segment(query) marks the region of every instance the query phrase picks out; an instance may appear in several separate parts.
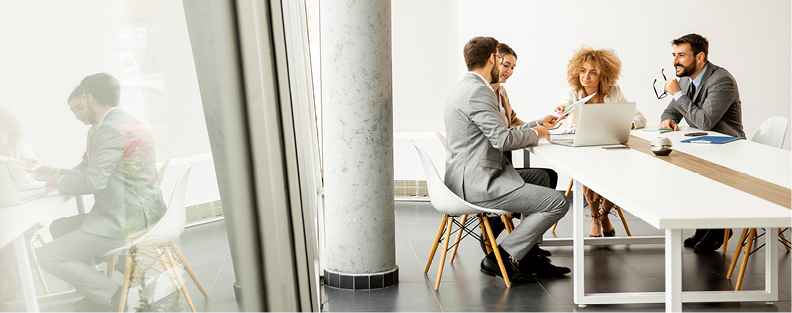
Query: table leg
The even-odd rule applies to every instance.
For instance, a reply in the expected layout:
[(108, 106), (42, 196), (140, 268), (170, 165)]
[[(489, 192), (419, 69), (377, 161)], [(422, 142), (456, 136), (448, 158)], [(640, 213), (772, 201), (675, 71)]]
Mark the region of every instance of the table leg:
[(76, 206), (77, 204), (78, 215), (82, 215), (85, 214), (84, 202), (82, 197), (81, 195), (77, 195), (76, 197), (75, 195)]
[(29, 257), (26, 247), (24, 234), (22, 234), (13, 242), (16, 259), (25, 300), (26, 307), (26, 311), (31, 312), (39, 312), (39, 308), (36, 293)]
[(577, 304), (585, 304), (583, 300), (585, 295), (584, 272), (584, 236), (586, 235), (585, 228), (583, 198), (583, 185), (575, 180), (574, 183), (574, 193), (572, 209), (573, 215), (573, 288), (574, 302)]
[(766, 231), (765, 238), (766, 245), (765, 250), (766, 255), (765, 258), (765, 277), (766, 291), (771, 294), (773, 301), (778, 301), (778, 291), (779, 287), (778, 272), (778, 248), (777, 244), (778, 238), (776, 230), (777, 229), (768, 227)]
[(666, 312), (682, 312), (682, 229), (666, 229), (665, 244), (665, 286), (666, 308)]

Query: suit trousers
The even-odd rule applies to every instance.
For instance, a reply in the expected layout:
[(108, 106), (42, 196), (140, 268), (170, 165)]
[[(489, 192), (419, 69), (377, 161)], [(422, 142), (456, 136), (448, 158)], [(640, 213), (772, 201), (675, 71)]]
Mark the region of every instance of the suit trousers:
[(568, 210), (569, 204), (567, 199), (562, 192), (548, 187), (550, 183), (550, 178), (546, 171), (539, 169), (517, 169), (526, 184), (519, 188), (498, 198), (474, 203), (475, 205), (488, 208), (521, 213), (522, 217), (518, 226), (500, 242), (500, 246), (516, 260), (521, 260), (550, 227), (564, 216)]
[(92, 264), (91, 259), (100, 256), (112, 250), (124, 246), (127, 241), (123, 238), (111, 238), (83, 232), (80, 227), (88, 215), (80, 215), (58, 219), (51, 224), (50, 230), (54, 240), (41, 248), (37, 249), (37, 253), (39, 265), (49, 273), (70, 284), (79, 292), (84, 294), (87, 298), (97, 303), (107, 303), (117, 291), (120, 285), (97, 270)]

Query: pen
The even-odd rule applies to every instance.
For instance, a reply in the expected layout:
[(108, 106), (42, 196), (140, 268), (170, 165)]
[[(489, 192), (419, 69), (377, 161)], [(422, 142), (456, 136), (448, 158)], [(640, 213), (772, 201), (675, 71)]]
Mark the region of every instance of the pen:
[(704, 140), (694, 140), (689, 142), (696, 143), (712, 143), (712, 141)]

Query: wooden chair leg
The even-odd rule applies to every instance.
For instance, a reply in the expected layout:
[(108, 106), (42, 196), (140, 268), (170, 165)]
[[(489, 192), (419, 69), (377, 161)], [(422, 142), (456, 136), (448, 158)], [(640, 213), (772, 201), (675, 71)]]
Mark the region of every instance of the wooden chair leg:
[(497, 244), (493, 233), (490, 225), (488, 219), (484, 218), (484, 222), (485, 228), (487, 233), (492, 247), (500, 268), (502, 276), (507, 287), (507, 288), (511, 288), (511, 283), (508, 277), (499, 249), (497, 248)]
[(744, 277), (747, 266), (748, 260), (750, 256), (751, 249), (753, 245), (753, 239), (757, 236), (757, 231), (754, 227), (750, 232), (743, 256), (741, 266), (736, 284), (735, 291), (739, 291)]
[(731, 278), (737, 262), (738, 261), (742, 246), (744, 243), (746, 238), (749, 231), (749, 229), (745, 228), (747, 229), (743, 229), (738, 242), (739, 247), (737, 248), (736, 249), (730, 265), (729, 269), (727, 273), (727, 279)]
[(507, 217), (508, 223), (506, 223), (507, 226), (510, 230), (510, 232), (514, 230), (515, 228), (513, 221), (514, 217), (510, 215), (510, 216)]
[(447, 229), (443, 246), (443, 250), (441, 255), (441, 259), (438, 267), (438, 271), (435, 285), (434, 289), (439, 291), (439, 286), (446, 257), (450, 235), (452, 230), (453, 222), (453, 217), (449, 216), (447, 223)]
[(432, 247), (429, 258), (427, 262), (424, 270), (424, 274), (428, 273), (428, 271), (432, 263), (434, 256), (436, 252), (439, 241), (441, 237), (447, 221), (448, 216), (449, 215), (445, 214), (442, 221)]
[(116, 265), (118, 260), (118, 255), (114, 254), (112, 255), (108, 255), (106, 258), (107, 265), (106, 274), (107, 277), (112, 279), (114, 278), (115, 268)]
[(507, 216), (505, 215), (501, 215), (501, 219), (507, 232), (507, 234), (509, 234), (513, 231), (512, 230), (510, 227), (510, 222)]
[(166, 259), (165, 253), (158, 246), (153, 247), (159, 261), (163, 267), (164, 270), (167, 274), (169, 278), (177, 292), (180, 292), (180, 287), (177, 282), (175, 278), (175, 274), (171, 271), (171, 267), (169, 263)]
[(46, 295), (49, 295), (50, 293), (42, 270), (38, 263), (37, 256), (29, 239), (28, 241), (26, 236), (25, 240), (27, 247), (29, 251), (29, 254), (32, 258), (33, 263), (37, 272), (44, 291)]
[(205, 298), (208, 298), (208, 294), (198, 279), (191, 267), (182, 254), (174, 242), (170, 242), (170, 246), (173, 251), (184, 266), (186, 270), (190, 276)]
[(46, 245), (47, 243), (46, 241), (41, 234), (38, 234), (37, 237), (39, 241), (42, 245)]
[[(565, 192), (565, 196), (567, 199), (569, 195), (573, 186), (573, 184), (574, 180), (570, 180), (570, 181), (567, 188)], [(558, 224), (558, 221), (553, 225), (552, 230), (552, 231), (556, 231), (555, 230)]]
[(485, 256), (490, 253), (492, 252), (486, 232), (483, 220), (487, 218), (481, 214), (478, 214), (478, 218), (479, 220), (482, 239), (484, 243), (486, 249), (486, 253)]
[(622, 210), (619, 206), (614, 205), (614, 206), (618, 213), (622, 222), (626, 232), (628, 236), (631, 236), (631, 233), (627, 223)]
[(175, 261), (169, 247), (166, 246), (162, 248), (166, 253), (168, 259), (175, 273), (174, 274), (178, 282), (183, 295), (189, 306), (192, 312), (196, 312), (195, 307), (190, 297), (185, 284), (181, 276), (181, 274), (178, 270), (178, 265)]
[[(464, 228), (460, 228), (458, 231), (455, 242), (451, 257), (449, 262), (453, 264), (457, 250), (459, 246), (461, 237), (463, 233)], [(462, 218), (461, 223), (463, 226), (467, 223), (466, 222), (468, 215), (464, 215)]]
[(126, 259), (126, 264), (124, 273), (124, 277), (121, 288), (122, 288), (121, 293), (121, 299), (120, 297), (118, 312), (124, 312), (124, 309), (128, 291), (130, 278), (131, 274), (132, 260), (128, 251)]
[(723, 244), (723, 248), (722, 250), (724, 254), (726, 253), (729, 240), (729, 234), (731, 231), (731, 229), (727, 228), (724, 232)]
[(781, 228), (779, 228), (779, 237), (783, 240), (785, 244), (784, 245), (785, 249), (789, 252), (790, 250), (789, 240), (787, 240), (784, 234), (784, 230)]

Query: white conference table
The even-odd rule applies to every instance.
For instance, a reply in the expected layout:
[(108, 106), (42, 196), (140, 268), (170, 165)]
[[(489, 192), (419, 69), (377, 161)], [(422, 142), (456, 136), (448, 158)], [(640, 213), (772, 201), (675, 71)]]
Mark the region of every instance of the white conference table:
[[(584, 243), (585, 229), (583, 197), (573, 197), (573, 260), (574, 300), (576, 304), (665, 303), (667, 312), (678, 312), (682, 310), (682, 302), (710, 302), (777, 301), (778, 295), (777, 233), (769, 230), (766, 235), (765, 290), (727, 291), (682, 291), (682, 230), (697, 228), (722, 228), (789, 227), (792, 222), (792, 210), (669, 163), (658, 157), (631, 149), (604, 150), (600, 147), (570, 147), (555, 145), (544, 140), (528, 150), (574, 180), (574, 194), (582, 195), (584, 185), (656, 228), (665, 230), (665, 292), (593, 293), (584, 293)], [(671, 138), (675, 149), (736, 171), (788, 188), (792, 179), (792, 154), (788, 151), (765, 146), (745, 140), (718, 145), (679, 143), (686, 138), (683, 134), (697, 130), (683, 127), (680, 131), (660, 135), (639, 130), (631, 131), (633, 135), (650, 141), (659, 135)], [(641, 238), (636, 236), (608, 239), (614, 243), (641, 243)], [(721, 135), (710, 131), (710, 135)]]
[(31, 312), (38, 312), (39, 310), (34, 281), (31, 270), (27, 246), (25, 236), (25, 232), (43, 218), (47, 216), (68, 202), (74, 196), (66, 196), (60, 195), (56, 192), (52, 192), (50, 195), (19, 205), (8, 207), (0, 208), (0, 249), (11, 243), (14, 248), (26, 305), (26, 311)]

